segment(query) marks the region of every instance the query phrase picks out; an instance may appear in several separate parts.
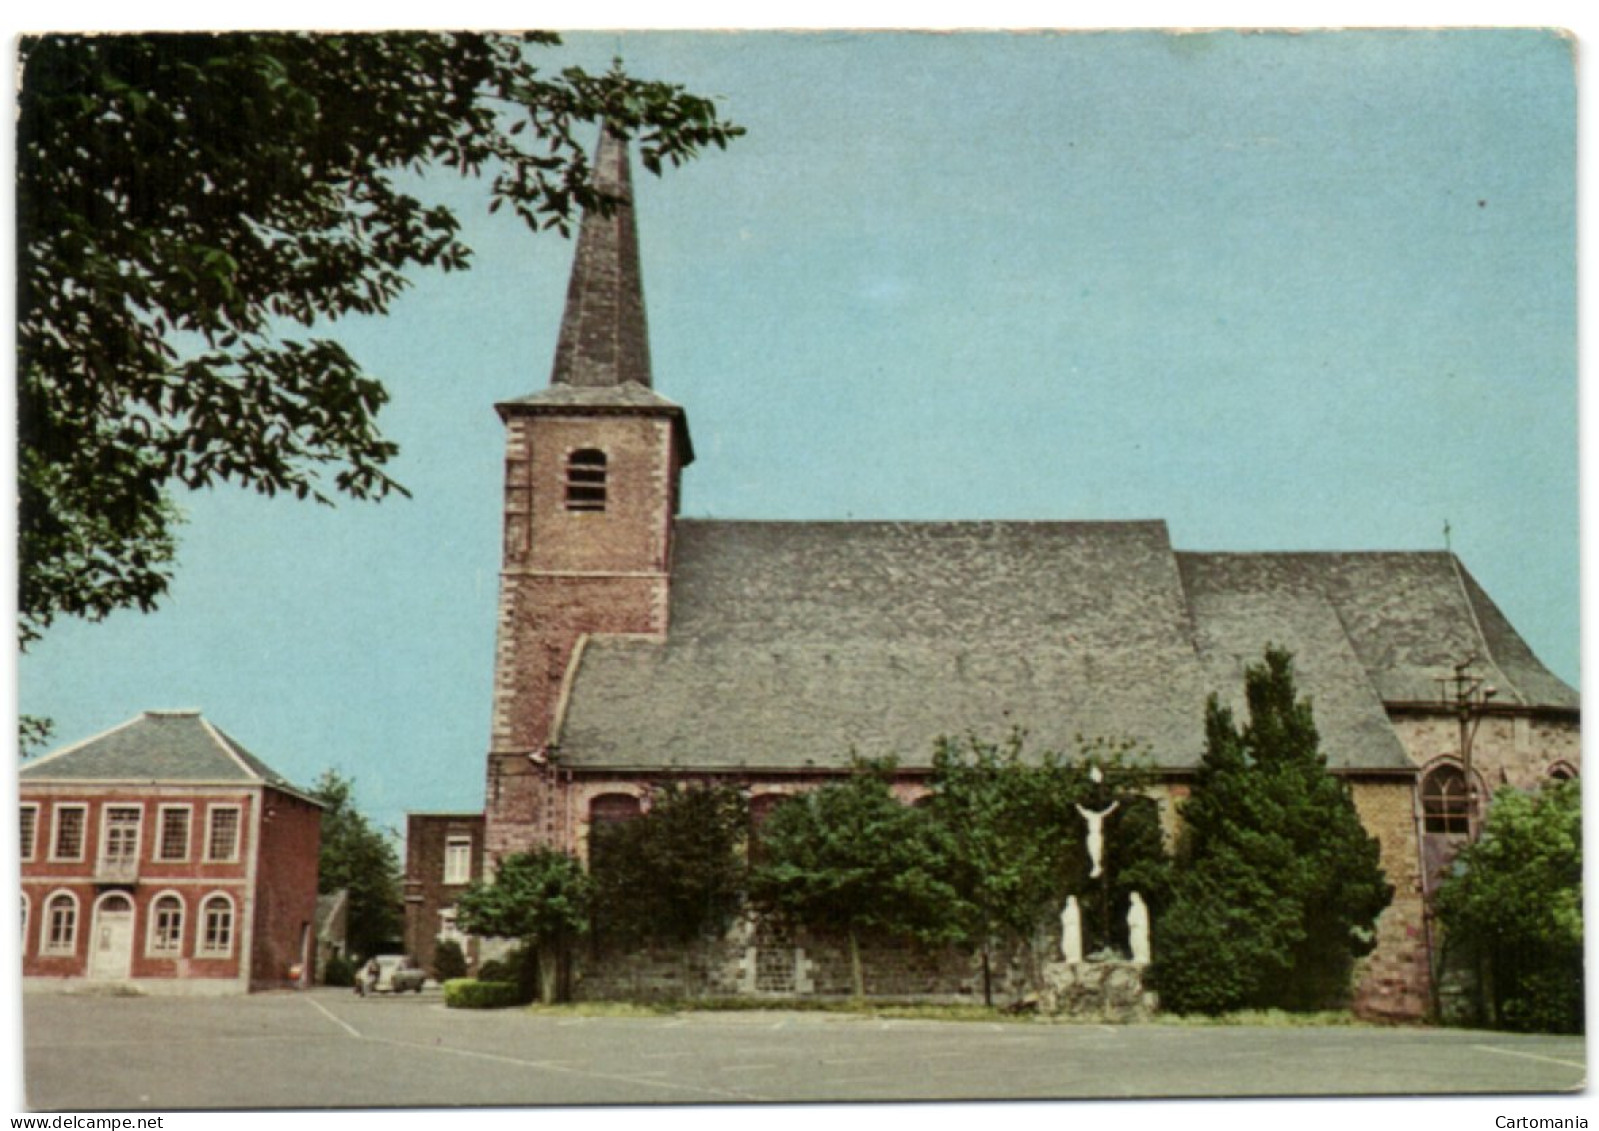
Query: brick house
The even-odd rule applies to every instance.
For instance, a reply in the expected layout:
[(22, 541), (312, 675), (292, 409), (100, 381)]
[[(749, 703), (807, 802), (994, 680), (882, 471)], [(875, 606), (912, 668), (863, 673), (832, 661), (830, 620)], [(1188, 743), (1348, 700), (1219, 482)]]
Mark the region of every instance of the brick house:
[(446, 940), (457, 942), (473, 966), (480, 956), (478, 942), (456, 929), (454, 905), (461, 891), (482, 872), (484, 815), (477, 813), (409, 813), (407, 825), (404, 894), (405, 905), (404, 942), (406, 953), (415, 957), (423, 968), (431, 970), (437, 944)]
[[(1453, 553), (1211, 553), (1174, 549), (1163, 522), (715, 522), (678, 517), (679, 476), (694, 458), (684, 410), (653, 391), (634, 215), (630, 205), (584, 218), (549, 388), (496, 406), (507, 430), (503, 560), (480, 876), (502, 855), (547, 843), (583, 855), (591, 824), (641, 811), (653, 786), (671, 779), (735, 781), (748, 789), (754, 811), (840, 772), (854, 751), (897, 755), (907, 797), (922, 787), (938, 736), (1028, 729), (1033, 745), (1071, 751), (1077, 734), (1139, 741), (1161, 776), (1169, 829), (1203, 750), (1203, 704), (1213, 690), (1242, 710), (1243, 671), (1270, 643), (1292, 650), (1332, 768), (1347, 780), (1397, 893), (1359, 976), (1357, 1004), (1369, 1014), (1416, 1017), (1428, 1008), (1430, 936), (1424, 888), (1461, 838), (1465, 781), (1455, 706), (1440, 699), (1440, 685), (1463, 662), (1497, 692), (1481, 709), (1472, 767), (1476, 795), (1578, 770), (1579, 695), (1545, 668)], [(606, 134), (595, 159), (598, 173), (624, 199), (631, 194), (625, 147)], [(433, 929), (448, 894), (417, 879), (406, 937)], [(440, 870), (411, 853), (417, 877)], [(412, 816), (414, 837), (435, 818)]]
[(86, 981), (117, 983), (164, 993), (226, 993), (309, 984), (312, 968), (322, 805), (296, 788), (195, 711), (148, 712), (106, 732), (24, 764), (20, 770), (23, 970), (28, 989)]

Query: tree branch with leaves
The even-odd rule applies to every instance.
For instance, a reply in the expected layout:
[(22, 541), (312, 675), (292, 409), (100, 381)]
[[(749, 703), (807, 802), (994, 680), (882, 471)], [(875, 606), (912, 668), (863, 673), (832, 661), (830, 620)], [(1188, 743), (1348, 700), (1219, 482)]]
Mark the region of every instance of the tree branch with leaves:
[(168, 588), (176, 558), (174, 490), (226, 483), (314, 500), (377, 499), (404, 491), (387, 470), (397, 450), (376, 424), (389, 393), (329, 332), (340, 317), (384, 314), (416, 268), (463, 269), (471, 261), (455, 214), (402, 188), (402, 177), (431, 172), (486, 178), (489, 208), (508, 207), (533, 230), (569, 231), (582, 210), (616, 203), (594, 185), (586, 149), (598, 121), (636, 140), (643, 166), (656, 173), (741, 134), (710, 102), (675, 85), (536, 65), (557, 36), (429, 33), (333, 34), (252, 32), (227, 34), (45, 35), (21, 40), (17, 130), (17, 209), (20, 639), (25, 647), (61, 615), (100, 619), (120, 608), (152, 609)]

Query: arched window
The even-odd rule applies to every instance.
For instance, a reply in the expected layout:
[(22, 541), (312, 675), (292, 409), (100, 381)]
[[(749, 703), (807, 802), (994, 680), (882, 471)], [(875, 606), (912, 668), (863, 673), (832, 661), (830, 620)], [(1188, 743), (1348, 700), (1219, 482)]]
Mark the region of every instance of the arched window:
[(642, 815), (642, 807), (638, 798), (630, 794), (618, 793), (606, 793), (595, 797), (591, 800), (589, 808), (589, 818), (591, 825), (626, 822)]
[(758, 794), (750, 800), (749, 811), (751, 826), (758, 830), (766, 821), (774, 810), (790, 799), (791, 795), (779, 793)]
[(199, 956), (211, 958), (227, 957), (232, 953), (234, 930), (234, 908), (232, 900), (224, 894), (215, 894), (208, 897), (201, 906), (200, 930), (196, 949)]
[(586, 448), (572, 451), (567, 458), (565, 496), (565, 506), (568, 511), (602, 512), (606, 510), (607, 496), (607, 456), (601, 450)]
[(152, 956), (175, 957), (181, 954), (184, 916), (184, 905), (180, 896), (171, 892), (160, 895), (152, 905), (146, 952)]
[(1576, 768), (1565, 762), (1557, 762), (1549, 769), (1549, 779), (1557, 782), (1575, 780), (1577, 776)]
[(1469, 834), (1470, 800), (1464, 773), (1458, 765), (1446, 763), (1433, 768), (1423, 779), (1422, 796), (1425, 832), (1439, 834)]
[(58, 892), (48, 899), (45, 909), (45, 935), (41, 949), (46, 954), (71, 954), (75, 952), (78, 920), (78, 899), (70, 892)]

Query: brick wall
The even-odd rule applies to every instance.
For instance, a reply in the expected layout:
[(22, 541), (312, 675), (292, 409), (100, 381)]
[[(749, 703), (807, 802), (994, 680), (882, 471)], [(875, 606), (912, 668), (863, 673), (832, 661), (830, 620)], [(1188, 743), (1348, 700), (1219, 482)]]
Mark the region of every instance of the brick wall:
[[(676, 508), (679, 461), (671, 419), (648, 415), (518, 415), (510, 408), (507, 426), (504, 565), (498, 615), (491, 749), (486, 792), (487, 850), (490, 858), (546, 843), (570, 843), (573, 830), (561, 827), (547, 776), (527, 758), (550, 744), (574, 650), (585, 634), (663, 634), (667, 627), (672, 518)], [(572, 450), (594, 447), (606, 453), (607, 493), (605, 511), (568, 511), (565, 507), (566, 461)]]
[(458, 813), (414, 813), (408, 815), (406, 837), (404, 946), (407, 954), (413, 956), (424, 969), (432, 969), (441, 922), (440, 912), (454, 905), (467, 884), (445, 883), (444, 870), (447, 842), (454, 837), (468, 837), (471, 848), (471, 863), (469, 874), (473, 879), (491, 879), (492, 869), (485, 857), (484, 818), (482, 814)]
[[(238, 982), (247, 966), (244, 951), (251, 933), (244, 919), (252, 906), (248, 882), (250, 856), (255, 850), (257, 791), (249, 788), (199, 788), (177, 785), (94, 787), (53, 784), (29, 787), (21, 801), (39, 806), (33, 856), (22, 864), (22, 891), (28, 906), (23, 948), (23, 975), (41, 978), (77, 978), (87, 976), (97, 908), (108, 896), (121, 895), (133, 906), (131, 953), (126, 977), (140, 981)], [(123, 883), (95, 882), (106, 809), (111, 806), (140, 808), (141, 816), (136, 872)], [(204, 902), (217, 893), (231, 899), (235, 914), (231, 950), (216, 958), (200, 953)], [(70, 954), (44, 954), (50, 897), (62, 891), (77, 899), (76, 941)], [(205, 839), (210, 808), (223, 806), (239, 808), (238, 857), (230, 861), (207, 861)], [(51, 860), (55, 808), (64, 805), (85, 805), (83, 852), (79, 861)], [(150, 946), (154, 904), (164, 896), (180, 900), (183, 918), (180, 943), (176, 953), (163, 953)], [(160, 859), (161, 815), (163, 806), (189, 811), (188, 849), (181, 859)]]
[[(262, 793), (261, 840), (257, 863), (250, 981), (252, 988), (269, 988), (292, 984), (291, 967), (311, 964), (320, 848), (321, 809), (308, 801), (267, 787)], [(310, 972), (306, 968), (303, 984), (309, 984)]]

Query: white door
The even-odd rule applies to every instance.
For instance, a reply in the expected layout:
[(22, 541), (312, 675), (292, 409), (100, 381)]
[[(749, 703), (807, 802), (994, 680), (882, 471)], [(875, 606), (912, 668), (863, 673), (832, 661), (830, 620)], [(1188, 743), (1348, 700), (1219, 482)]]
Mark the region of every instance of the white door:
[(130, 971), (133, 946), (133, 907), (131, 901), (120, 895), (110, 895), (100, 902), (95, 911), (89, 958), (89, 977), (93, 979), (112, 980), (127, 978)]

